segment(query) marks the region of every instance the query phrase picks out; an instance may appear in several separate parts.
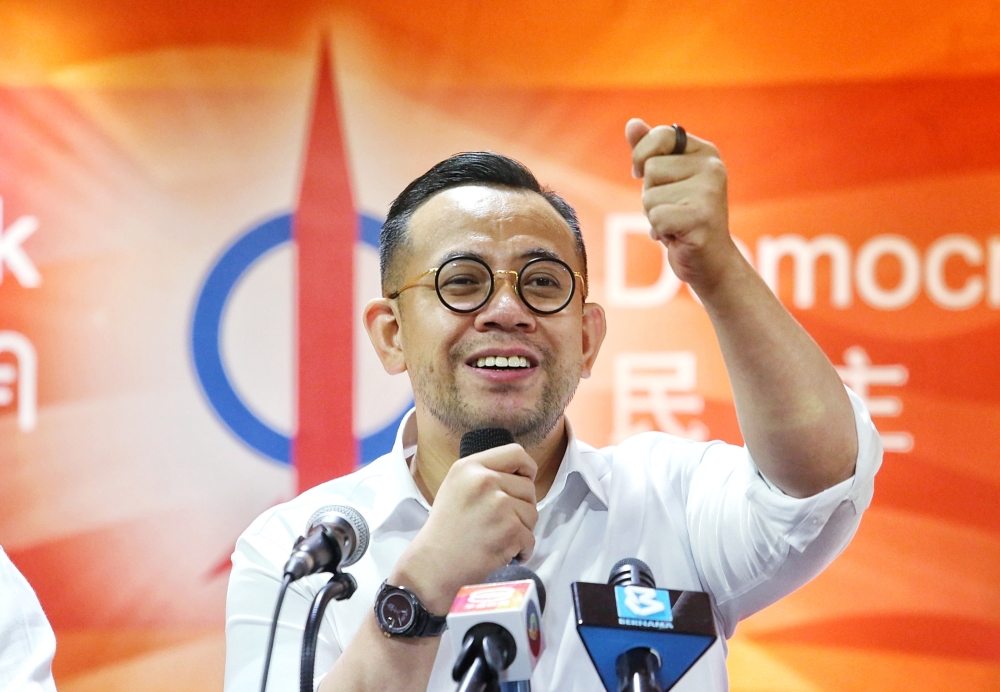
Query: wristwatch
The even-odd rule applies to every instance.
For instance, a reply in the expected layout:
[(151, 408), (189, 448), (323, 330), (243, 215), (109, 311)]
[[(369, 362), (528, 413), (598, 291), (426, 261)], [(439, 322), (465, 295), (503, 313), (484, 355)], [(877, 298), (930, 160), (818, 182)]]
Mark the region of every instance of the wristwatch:
[(376, 595), (374, 610), (377, 621), (385, 637), (432, 637), (441, 635), (447, 627), (446, 617), (432, 614), (423, 605), (415, 593), (405, 587), (389, 585), (385, 580)]

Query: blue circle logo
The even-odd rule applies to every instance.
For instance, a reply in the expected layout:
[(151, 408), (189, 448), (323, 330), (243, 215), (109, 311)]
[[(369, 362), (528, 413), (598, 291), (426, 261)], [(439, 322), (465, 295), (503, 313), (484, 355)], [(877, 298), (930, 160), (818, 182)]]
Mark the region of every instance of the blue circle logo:
[[(226, 427), (241, 441), (267, 458), (283, 464), (291, 464), (292, 438), (265, 422), (250, 409), (237, 392), (226, 370), (220, 347), (220, 334), (226, 306), (236, 285), (256, 261), (272, 250), (292, 241), (292, 214), (285, 213), (269, 219), (250, 229), (224, 251), (208, 274), (196, 301), (191, 328), (191, 351), (194, 369), (199, 383), (210, 405)], [(408, 406), (386, 426), (360, 439), (360, 459), (365, 463), (390, 450), (399, 424)], [(360, 241), (377, 250), (380, 221), (365, 215), (359, 215)]]

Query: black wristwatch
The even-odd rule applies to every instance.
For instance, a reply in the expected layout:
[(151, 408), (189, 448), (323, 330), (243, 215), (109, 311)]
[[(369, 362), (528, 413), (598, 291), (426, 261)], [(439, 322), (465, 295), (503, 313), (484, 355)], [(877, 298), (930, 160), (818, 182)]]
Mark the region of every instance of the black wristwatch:
[(377, 621), (385, 637), (431, 637), (441, 635), (447, 627), (446, 617), (434, 615), (427, 610), (412, 591), (404, 587), (390, 585), (384, 581), (377, 592), (374, 609)]

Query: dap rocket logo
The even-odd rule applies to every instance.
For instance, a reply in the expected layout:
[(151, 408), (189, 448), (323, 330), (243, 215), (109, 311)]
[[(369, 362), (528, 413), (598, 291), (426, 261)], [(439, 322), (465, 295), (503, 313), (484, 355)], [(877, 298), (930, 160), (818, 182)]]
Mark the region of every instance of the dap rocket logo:
[[(385, 375), (361, 325), (360, 314), (365, 302), (379, 294), (378, 251), (379, 219), (354, 211), (329, 52), (324, 48), (321, 54), (298, 202), (294, 212), (275, 215), (240, 234), (208, 271), (195, 305), (191, 331), (191, 350), (194, 369), (206, 399), (223, 424), (243, 443), (275, 462), (295, 465), (300, 490), (348, 472), (390, 450), (400, 420), (413, 401), (407, 377)], [(253, 386), (264, 370), (278, 372), (268, 386)], [(230, 328), (240, 317), (253, 323), (251, 329)]]

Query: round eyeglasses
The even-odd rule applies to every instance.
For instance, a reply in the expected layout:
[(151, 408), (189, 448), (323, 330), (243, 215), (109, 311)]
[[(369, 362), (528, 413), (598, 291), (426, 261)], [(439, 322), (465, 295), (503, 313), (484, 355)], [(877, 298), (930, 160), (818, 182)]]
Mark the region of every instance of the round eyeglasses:
[[(418, 286), (420, 281), (429, 274), (435, 274), (435, 288), (440, 301), (449, 309), (458, 313), (471, 313), (483, 307), (493, 295), (496, 276), (505, 275), (512, 277), (515, 292), (529, 309), (539, 314), (547, 315), (561, 311), (569, 304), (575, 292), (576, 280), (583, 282), (583, 276), (558, 259), (540, 257), (529, 260), (520, 270), (492, 270), (486, 262), (474, 256), (459, 256), (447, 260), (438, 267), (429, 269), (387, 297), (394, 300), (405, 290)], [(585, 298), (586, 288), (583, 283), (582, 290)]]

